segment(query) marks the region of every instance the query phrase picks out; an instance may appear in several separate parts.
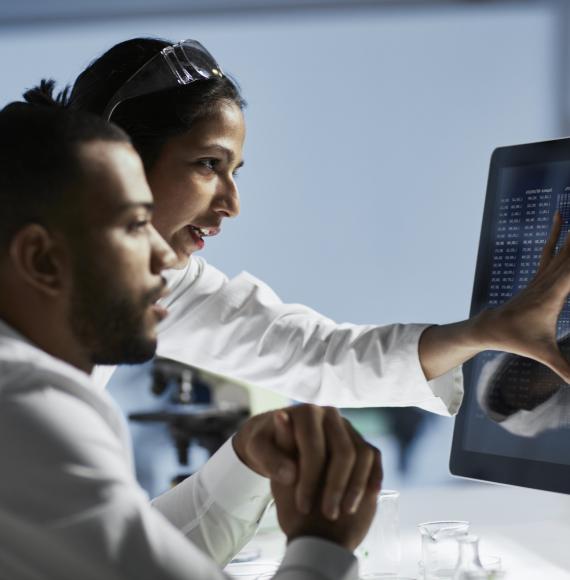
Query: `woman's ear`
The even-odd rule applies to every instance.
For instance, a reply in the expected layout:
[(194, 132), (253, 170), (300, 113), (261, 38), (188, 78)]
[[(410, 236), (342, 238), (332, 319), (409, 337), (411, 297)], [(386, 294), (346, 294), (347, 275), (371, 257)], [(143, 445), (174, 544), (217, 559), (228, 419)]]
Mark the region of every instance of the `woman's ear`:
[(22, 228), (13, 236), (9, 249), (9, 254), (12, 265), (23, 281), (44, 295), (54, 297), (60, 294), (69, 276), (69, 260), (60, 236), (55, 236), (40, 224), (31, 223)]

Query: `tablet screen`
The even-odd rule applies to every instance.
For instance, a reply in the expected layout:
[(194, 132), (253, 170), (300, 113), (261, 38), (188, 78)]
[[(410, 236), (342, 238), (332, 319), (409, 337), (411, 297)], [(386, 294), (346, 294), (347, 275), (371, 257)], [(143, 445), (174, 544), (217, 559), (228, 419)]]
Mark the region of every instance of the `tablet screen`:
[[(486, 351), (464, 366), (465, 399), (456, 423), (451, 461), (452, 474), (550, 490), (570, 492), (570, 482), (561, 481), (570, 471), (570, 387), (546, 367), (529, 359), (497, 352)], [(497, 149), (492, 158), (472, 302), (471, 314), (500, 305), (528, 285), (539, 266), (542, 251), (550, 231), (555, 210), (561, 211), (563, 226), (557, 246), (557, 252), (568, 233), (570, 222), (570, 147), (568, 139), (550, 142)], [(557, 333), (561, 348), (570, 355), (570, 308), (567, 302), (558, 320)]]

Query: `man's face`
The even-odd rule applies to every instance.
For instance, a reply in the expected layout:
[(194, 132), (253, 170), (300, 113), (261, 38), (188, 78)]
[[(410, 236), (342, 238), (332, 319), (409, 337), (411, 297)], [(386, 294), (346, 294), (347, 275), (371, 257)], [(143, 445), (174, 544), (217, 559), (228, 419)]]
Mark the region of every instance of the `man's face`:
[(139, 363), (151, 358), (156, 350), (156, 325), (167, 313), (155, 302), (165, 294), (165, 283), (161, 275), (162, 270), (174, 263), (175, 255), (151, 224), (152, 195), (145, 178), (141, 161), (130, 144), (95, 141), (80, 147), (85, 177), (82, 214), (76, 237), (78, 242), (71, 250), (73, 263), (71, 304), (69, 313), (71, 329), (93, 364)]

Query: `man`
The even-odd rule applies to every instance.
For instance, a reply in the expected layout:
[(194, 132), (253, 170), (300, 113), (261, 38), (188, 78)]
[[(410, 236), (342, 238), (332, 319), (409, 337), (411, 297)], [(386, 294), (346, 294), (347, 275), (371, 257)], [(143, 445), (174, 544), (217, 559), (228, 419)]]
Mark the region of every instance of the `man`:
[[(125, 426), (108, 395), (94, 388), (89, 376), (94, 364), (140, 363), (153, 355), (156, 347), (156, 324), (168, 314), (157, 303), (166, 288), (161, 273), (173, 259), (172, 252), (150, 224), (152, 200), (140, 161), (123, 132), (93, 117), (68, 112), (51, 103), (46, 92), (45, 105), (14, 103), (0, 112), (0, 466), (0, 578), (5, 579), (213, 579), (226, 577), (220, 569), (250, 538), (270, 499), (269, 480), (260, 474), (271, 475), (279, 519), (290, 542), (276, 579), (357, 578), (357, 568), (351, 552), (364, 536), (372, 518), (380, 479), (379, 458), (333, 410), (303, 406), (254, 417), (194, 476), (155, 501), (152, 508), (135, 481)], [(311, 475), (299, 496), (299, 481)]]

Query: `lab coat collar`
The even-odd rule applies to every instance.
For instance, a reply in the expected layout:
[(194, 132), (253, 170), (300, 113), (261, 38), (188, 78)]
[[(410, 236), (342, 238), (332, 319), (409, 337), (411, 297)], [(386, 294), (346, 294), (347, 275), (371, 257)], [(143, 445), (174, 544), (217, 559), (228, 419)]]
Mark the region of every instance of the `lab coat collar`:
[(0, 318), (0, 389), (13, 383), (14, 376), (29, 376), (38, 372), (49, 375), (54, 374), (72, 383), (79, 384), (91, 390), (94, 388), (89, 375), (67, 363), (50, 355), (33, 344), (30, 340)]

